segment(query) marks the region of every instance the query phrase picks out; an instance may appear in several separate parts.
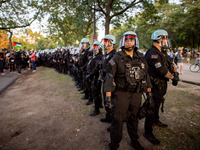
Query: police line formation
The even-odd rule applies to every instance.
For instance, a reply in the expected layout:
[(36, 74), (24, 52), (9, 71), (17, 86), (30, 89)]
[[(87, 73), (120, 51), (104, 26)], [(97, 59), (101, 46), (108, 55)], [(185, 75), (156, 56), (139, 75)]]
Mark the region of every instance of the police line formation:
[[(137, 150), (141, 150), (145, 149), (141, 145), (138, 140), (139, 137), (137, 133), (138, 129), (138, 119), (145, 119), (144, 131), (143, 135), (148, 141), (155, 145), (160, 144), (160, 141), (153, 135), (153, 126), (157, 126), (165, 128), (169, 125), (162, 123), (159, 119), (159, 108), (163, 113), (164, 96), (167, 90), (167, 82), (171, 79), (174, 86), (178, 85), (179, 76), (165, 49), (169, 44), (168, 33), (164, 30), (155, 30), (152, 35), (151, 38), (153, 42), (152, 47), (149, 49), (144, 57), (138, 50), (139, 46), (139, 42), (136, 32), (128, 31), (122, 35), (119, 46), (120, 50), (118, 52), (112, 47), (116, 44), (116, 40), (114, 36), (109, 34), (105, 35), (101, 42), (97, 41), (94, 42), (91, 47), (88, 39), (84, 38), (81, 40), (79, 49), (72, 46), (70, 48), (62, 47), (63, 48), (58, 47), (54, 52), (40, 52), (41, 65), (48, 67), (53, 67), (56, 72), (70, 75), (79, 91), (85, 95), (81, 98), (89, 100), (84, 104), (89, 105), (94, 102), (94, 110), (88, 115), (93, 116), (99, 115), (101, 108), (105, 107), (106, 113), (105, 118), (101, 118), (100, 121), (111, 123), (110, 127), (106, 130), (110, 131), (110, 137), (111, 141), (108, 146), (112, 150), (118, 149), (121, 139), (122, 141), (123, 122), (126, 122), (128, 132), (130, 139), (130, 146)], [(145, 102), (141, 105), (142, 99), (142, 94), (145, 98)]]

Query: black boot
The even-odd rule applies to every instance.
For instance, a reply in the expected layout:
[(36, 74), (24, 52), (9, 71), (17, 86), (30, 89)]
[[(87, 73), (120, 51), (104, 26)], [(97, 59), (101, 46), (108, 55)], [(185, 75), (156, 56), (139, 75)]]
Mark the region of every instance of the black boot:
[(136, 150), (144, 150), (144, 149), (140, 144), (138, 141), (139, 140), (136, 140), (132, 141), (128, 144)]
[(143, 133), (143, 136), (150, 142), (155, 145), (159, 145), (160, 143), (160, 141), (152, 134)]
[(82, 91), (79, 93), (82, 94), (86, 92)]
[(112, 120), (106, 117), (107, 118), (101, 118), (100, 121), (103, 122), (111, 123), (112, 121)]
[(88, 99), (88, 96), (85, 95), (80, 98), (82, 99)]
[(93, 101), (89, 100), (85, 103), (85, 105), (89, 105), (93, 103)]
[(95, 116), (101, 113), (100, 112), (99, 110), (95, 110), (93, 111), (88, 115), (93, 116)]
[(163, 128), (167, 128), (168, 126), (168, 125), (163, 123), (159, 121), (155, 123), (154, 122), (153, 126), (158, 126)]
[(79, 87), (78, 91), (82, 91), (84, 89), (80, 88)]

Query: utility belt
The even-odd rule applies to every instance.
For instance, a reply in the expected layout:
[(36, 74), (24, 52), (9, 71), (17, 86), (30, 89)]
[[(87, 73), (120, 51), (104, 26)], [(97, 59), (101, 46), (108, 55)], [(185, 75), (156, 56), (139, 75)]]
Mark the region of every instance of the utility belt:
[(123, 90), (128, 92), (139, 93), (146, 92), (147, 88), (147, 84), (145, 80), (133, 82), (132, 83), (128, 83), (125, 78), (124, 76), (124, 78), (117, 76), (117, 78), (115, 80), (116, 86), (116, 90)]
[(162, 78), (157, 78), (159, 77), (154, 78), (151, 76), (150, 75), (151, 82), (152, 84), (165, 83), (166, 81), (166, 79)]

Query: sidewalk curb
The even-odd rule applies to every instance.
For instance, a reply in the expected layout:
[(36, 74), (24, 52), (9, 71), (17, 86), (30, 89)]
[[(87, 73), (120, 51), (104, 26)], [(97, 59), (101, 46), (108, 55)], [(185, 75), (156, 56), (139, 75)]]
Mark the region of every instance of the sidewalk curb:
[(0, 94), (4, 92), (7, 88), (15, 83), (15, 81), (20, 77), (18, 76), (17, 76), (11, 80), (12, 81), (8, 83), (10, 84), (8, 84), (4, 87), (1, 89), (0, 90)]
[(182, 82), (195, 85), (200, 86), (200, 83), (191, 81), (183, 80), (181, 79), (178, 81)]

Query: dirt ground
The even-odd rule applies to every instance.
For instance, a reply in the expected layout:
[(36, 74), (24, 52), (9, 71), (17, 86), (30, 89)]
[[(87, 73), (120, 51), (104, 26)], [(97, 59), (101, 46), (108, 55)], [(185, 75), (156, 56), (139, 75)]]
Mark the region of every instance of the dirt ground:
[[(81, 99), (81, 95), (77, 90), (72, 81), (71, 77), (55, 73), (52, 69), (45, 69), (40, 66), (34, 74), (30, 71), (23, 75), (10, 87), (0, 95), (0, 149), (3, 150), (107, 150), (110, 139), (110, 134), (106, 130), (110, 124), (106, 123), (102, 123), (98, 120), (105, 116), (105, 111), (101, 108), (101, 114), (94, 117), (87, 115), (94, 109), (92, 105), (88, 106), (84, 105), (86, 101)], [(144, 131), (143, 127), (144, 125), (144, 119), (139, 122), (139, 133), (141, 145), (148, 149), (152, 149), (153, 145), (148, 142), (142, 135)], [(123, 137), (122, 141), (121, 141), (119, 150), (129, 150), (133, 149), (127, 144), (130, 140), (126, 128), (126, 124), (124, 124)], [(165, 119), (168, 123), (174, 116), (168, 113), (169, 114), (162, 115), (161, 119)], [(174, 124), (173, 120), (170, 124), (173, 129)], [(194, 86), (185, 87), (183, 85), (183, 89), (192, 87)], [(199, 90), (194, 94), (200, 94)], [(174, 87), (170, 86), (172, 90)]]

